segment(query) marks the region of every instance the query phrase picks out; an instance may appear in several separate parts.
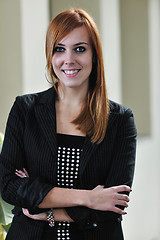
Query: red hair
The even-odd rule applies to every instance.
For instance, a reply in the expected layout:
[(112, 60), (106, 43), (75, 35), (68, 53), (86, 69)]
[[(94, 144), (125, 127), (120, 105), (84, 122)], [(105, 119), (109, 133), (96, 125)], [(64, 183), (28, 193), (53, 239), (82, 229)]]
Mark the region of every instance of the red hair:
[(57, 92), (58, 85), (55, 84), (55, 80), (59, 81), (56, 76), (53, 69), (52, 64), (52, 58), (54, 49), (57, 44), (68, 34), (74, 29), (78, 27), (85, 26), (89, 34), (90, 40), (92, 46), (93, 56), (92, 71), (89, 78), (89, 88), (86, 103), (79, 115), (73, 121), (74, 124), (76, 124), (78, 129), (90, 136), (93, 143), (99, 143), (103, 140), (106, 133), (107, 124), (109, 115), (109, 106), (106, 88), (105, 80), (103, 59), (101, 42), (99, 35), (98, 30), (95, 23), (88, 13), (81, 9), (73, 9), (69, 10), (66, 10), (58, 14), (50, 23), (47, 31), (46, 40), (46, 49), (47, 69), (50, 76), (52, 80), (53, 85)]

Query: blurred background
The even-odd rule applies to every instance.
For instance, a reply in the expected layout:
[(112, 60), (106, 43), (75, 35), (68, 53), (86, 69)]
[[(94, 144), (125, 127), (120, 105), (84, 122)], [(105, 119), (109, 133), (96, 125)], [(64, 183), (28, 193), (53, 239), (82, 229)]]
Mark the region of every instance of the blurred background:
[(105, 66), (106, 80), (109, 98), (131, 108), (134, 114), (138, 132), (137, 154), (134, 184), (127, 216), (124, 217), (123, 225), (126, 240), (160, 240), (160, 220), (159, 216), (160, 212), (160, 0), (0, 0), (0, 132), (5, 132), (5, 127), (8, 115), (15, 98), (18, 95), (45, 90), (51, 86), (47, 81), (45, 77), (45, 38), (47, 27), (50, 21), (57, 13), (68, 8), (77, 7), (87, 10), (93, 17), (98, 26), (102, 42)]

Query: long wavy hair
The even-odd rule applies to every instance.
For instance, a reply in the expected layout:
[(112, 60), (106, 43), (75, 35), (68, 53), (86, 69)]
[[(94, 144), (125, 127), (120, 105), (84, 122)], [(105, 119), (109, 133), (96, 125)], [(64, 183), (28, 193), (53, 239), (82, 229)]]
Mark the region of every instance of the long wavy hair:
[(47, 71), (52, 81), (54, 87), (58, 94), (58, 88), (59, 84), (54, 84), (60, 81), (55, 74), (52, 65), (52, 58), (54, 53), (54, 49), (59, 42), (68, 34), (74, 29), (83, 26), (85, 26), (88, 32), (92, 48), (93, 54), (92, 70), (89, 79), (89, 84), (88, 93), (86, 97), (87, 99), (79, 115), (72, 121), (77, 127), (79, 129), (91, 137), (91, 141), (98, 144), (103, 141), (106, 131), (109, 114), (109, 104), (107, 94), (105, 79), (102, 49), (99, 33), (95, 23), (91, 16), (85, 11), (81, 9), (70, 9), (62, 12), (57, 15), (49, 24), (46, 36), (46, 51), (47, 67)]

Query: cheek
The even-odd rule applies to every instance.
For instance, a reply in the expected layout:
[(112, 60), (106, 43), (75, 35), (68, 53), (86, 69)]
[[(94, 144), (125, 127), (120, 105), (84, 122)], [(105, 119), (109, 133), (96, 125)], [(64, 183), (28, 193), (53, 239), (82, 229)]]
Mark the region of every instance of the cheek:
[(61, 67), (62, 63), (62, 62), (61, 58), (54, 55), (52, 58), (52, 66), (54, 71), (55, 71), (59, 68)]

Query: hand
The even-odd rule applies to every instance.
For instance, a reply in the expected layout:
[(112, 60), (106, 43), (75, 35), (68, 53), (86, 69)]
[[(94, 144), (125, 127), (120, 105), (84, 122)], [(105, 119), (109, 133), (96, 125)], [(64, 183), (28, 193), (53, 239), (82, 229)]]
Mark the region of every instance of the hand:
[(20, 177), (22, 178), (29, 177), (28, 173), (24, 167), (23, 170), (24, 171), (18, 170), (16, 168), (15, 174)]
[(127, 185), (122, 185), (108, 188), (104, 188), (104, 186), (102, 186), (98, 185), (97, 187), (92, 190), (91, 189), (90, 200), (89, 208), (96, 209), (96, 210), (111, 211), (123, 215), (127, 213), (116, 206), (119, 205), (124, 207), (128, 207), (129, 198), (126, 194), (120, 193), (125, 191), (129, 192), (131, 191), (130, 187), (126, 186)]
[(40, 220), (47, 221), (47, 213), (45, 212), (39, 214), (35, 214), (33, 215), (29, 213), (28, 209), (26, 209), (22, 208), (23, 214), (28, 217), (35, 220)]
[[(65, 210), (66, 209), (54, 209), (54, 215), (55, 221), (64, 221), (73, 222), (73, 221), (69, 216)], [(22, 208), (23, 214), (28, 217), (35, 220), (40, 220), (47, 221), (47, 214), (46, 212), (38, 214), (35, 214), (33, 215), (29, 213), (28, 209), (26, 209)], [(15, 174), (20, 177), (22, 178), (29, 177), (28, 173), (24, 167), (22, 172), (22, 170), (17, 170), (16, 168)]]
[[(62, 221), (73, 222), (73, 221), (69, 216), (65, 210), (66, 209), (54, 209), (53, 212), (54, 217), (55, 221)], [(33, 215), (29, 213), (28, 209), (26, 209), (22, 208), (23, 214), (28, 217), (35, 220), (47, 221), (47, 214), (46, 212), (38, 214), (35, 214)]]

